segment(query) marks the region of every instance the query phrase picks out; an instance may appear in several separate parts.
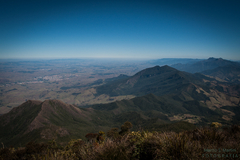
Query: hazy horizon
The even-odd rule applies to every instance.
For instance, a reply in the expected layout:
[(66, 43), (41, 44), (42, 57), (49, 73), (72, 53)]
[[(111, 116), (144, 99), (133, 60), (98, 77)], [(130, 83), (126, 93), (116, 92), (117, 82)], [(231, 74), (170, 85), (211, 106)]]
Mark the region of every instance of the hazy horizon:
[(102, 61), (122, 61), (129, 62), (133, 61), (134, 62), (141, 61), (145, 62), (144, 61), (148, 62), (147, 61), (164, 60), (182, 60), (186, 59), (191, 60), (206, 60), (210, 58), (214, 58), (218, 59), (222, 58), (222, 59), (231, 61), (240, 62), (239, 60), (233, 59), (225, 59), (221, 57), (217, 57), (199, 58), (155, 58), (157, 59), (151, 58), (90, 58), (92, 57), (88, 58), (84, 57), (85, 58), (0, 58), (0, 61), (6, 61), (6, 62), (10, 61), (14, 62), (15, 61), (47, 61), (70, 60), (78, 61), (79, 60), (84, 60), (95, 61), (93, 60)]
[(12, 0), (0, 2), (0, 36), (0, 59), (89, 59), (96, 58), (107, 59), (111, 58), (116, 59), (142, 59), (182, 58), (205, 59), (212, 57), (233, 60), (240, 60), (240, 12), (239, 8), (240, 2), (231, 0), (227, 1), (220, 0), (204, 1), (179, 1), (175, 0), (169, 1), (142, 0), (136, 1), (132, 0), (128, 1), (77, 1), (73, 0), (67, 1), (26, 0), (22, 1)]

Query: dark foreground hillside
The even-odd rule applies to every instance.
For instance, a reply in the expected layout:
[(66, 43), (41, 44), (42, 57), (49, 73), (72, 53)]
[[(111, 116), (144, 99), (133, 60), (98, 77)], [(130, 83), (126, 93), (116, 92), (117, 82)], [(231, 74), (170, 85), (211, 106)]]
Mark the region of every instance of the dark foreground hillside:
[[(194, 130), (177, 133), (173, 132), (150, 132), (144, 131), (132, 132), (128, 130), (131, 126), (126, 128), (126, 123), (121, 127), (121, 131), (119, 133), (115, 127), (105, 135), (109, 136), (106, 139), (104, 133), (100, 131), (95, 137), (91, 134), (86, 135), (87, 141), (79, 139), (70, 141), (67, 146), (60, 146), (53, 140), (47, 143), (41, 143), (41, 144), (33, 142), (28, 143), (25, 147), (19, 148), (4, 148), (0, 149), (0, 159), (4, 160), (13, 159), (29, 159), (66, 160), (64, 159), (73, 160), (77, 159), (86, 160), (138, 160), (171, 159), (175, 160), (180, 159), (188, 160), (189, 159), (240, 159), (240, 127), (236, 125), (232, 126), (229, 128), (218, 128), (214, 127), (210, 128), (198, 128)], [(124, 128), (126, 132), (123, 134)]]

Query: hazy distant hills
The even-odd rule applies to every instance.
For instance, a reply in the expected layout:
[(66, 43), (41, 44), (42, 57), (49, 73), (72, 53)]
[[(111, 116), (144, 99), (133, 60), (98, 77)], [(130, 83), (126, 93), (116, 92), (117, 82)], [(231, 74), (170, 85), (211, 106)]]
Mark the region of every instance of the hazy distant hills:
[(214, 69), (218, 67), (229, 66), (239, 66), (240, 64), (236, 62), (234, 62), (220, 58), (210, 58), (206, 60), (202, 60), (194, 63), (188, 63), (184, 64), (180, 63), (172, 65), (170, 66), (177, 69), (181, 71), (185, 71), (191, 73), (204, 72), (202, 71), (210, 70)]
[(172, 65), (181, 63), (182, 64), (192, 64), (197, 62), (200, 61), (205, 60), (203, 59), (199, 59), (183, 58), (161, 58), (163, 59), (151, 60), (147, 62), (152, 65), (157, 65), (161, 66), (166, 65), (170, 66)]

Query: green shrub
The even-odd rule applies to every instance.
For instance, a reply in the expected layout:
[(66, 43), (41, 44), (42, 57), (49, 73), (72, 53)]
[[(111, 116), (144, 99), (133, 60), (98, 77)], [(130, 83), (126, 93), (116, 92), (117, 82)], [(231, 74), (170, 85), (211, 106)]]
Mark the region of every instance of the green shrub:
[(104, 145), (100, 146), (97, 151), (96, 156), (94, 159), (99, 160), (107, 160), (111, 159), (116, 160), (130, 160), (131, 158), (133, 148), (128, 142), (126, 137), (123, 137), (120, 142), (112, 141), (114, 140), (109, 139), (105, 141)]
[(222, 127), (222, 124), (217, 122), (212, 122), (211, 125), (211, 127), (218, 128)]

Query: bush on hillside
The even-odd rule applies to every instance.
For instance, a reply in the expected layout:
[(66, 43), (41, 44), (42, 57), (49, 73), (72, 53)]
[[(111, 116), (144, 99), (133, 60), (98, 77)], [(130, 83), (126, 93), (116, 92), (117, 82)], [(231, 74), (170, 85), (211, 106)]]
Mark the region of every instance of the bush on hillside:
[[(0, 160), (17, 159), (31, 159), (66, 160), (64, 159), (73, 160), (77, 159), (82, 160), (106, 160), (110, 159), (121, 160), (141, 160), (182, 159), (224, 159), (228, 156), (228, 159), (239, 159), (240, 155), (240, 127), (236, 125), (232, 126), (232, 127), (223, 129), (209, 128), (198, 128), (194, 130), (177, 133), (173, 132), (151, 132), (145, 131), (131, 132), (129, 131), (123, 135), (120, 135), (115, 129), (113, 134), (118, 133), (118, 138), (116, 139), (112, 137), (104, 139), (102, 142), (98, 141), (92, 142), (86, 142), (80, 139), (70, 141), (65, 147), (61, 147), (56, 144), (54, 140), (48, 143), (41, 143), (31, 142), (26, 145), (26, 147), (17, 149), (13, 148), (4, 148), (0, 149)], [(98, 135), (104, 137), (104, 133), (99, 131)]]

